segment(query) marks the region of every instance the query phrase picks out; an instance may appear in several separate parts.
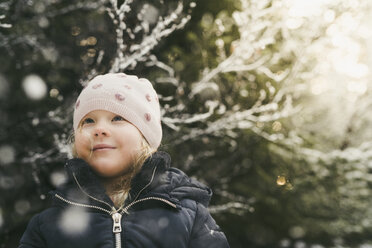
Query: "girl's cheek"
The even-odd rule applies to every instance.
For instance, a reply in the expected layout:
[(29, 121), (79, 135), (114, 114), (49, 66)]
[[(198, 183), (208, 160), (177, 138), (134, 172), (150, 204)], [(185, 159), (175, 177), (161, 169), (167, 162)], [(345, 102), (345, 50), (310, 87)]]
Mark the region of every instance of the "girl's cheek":
[(78, 155), (82, 155), (82, 152), (83, 154), (85, 150), (90, 149), (91, 145), (92, 144), (91, 139), (88, 134), (88, 133), (83, 131), (82, 129), (75, 134), (75, 145), (76, 151)]
[(133, 135), (130, 140), (130, 147), (132, 152), (137, 152), (141, 147), (141, 143), (142, 141), (139, 135)]
[(88, 131), (84, 129), (82, 129), (78, 131), (77, 132), (75, 136), (75, 143), (79, 143), (81, 144), (90, 142), (91, 138)]

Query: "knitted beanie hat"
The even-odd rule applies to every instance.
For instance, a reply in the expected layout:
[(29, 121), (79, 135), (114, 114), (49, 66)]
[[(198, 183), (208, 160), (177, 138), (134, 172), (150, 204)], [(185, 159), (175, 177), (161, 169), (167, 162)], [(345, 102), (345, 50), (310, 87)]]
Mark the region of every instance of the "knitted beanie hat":
[(123, 73), (110, 74), (100, 75), (91, 80), (85, 88), (81, 92), (76, 102), (73, 119), (73, 125), (75, 133), (80, 122), (85, 115), (94, 110), (106, 110), (121, 116), (138, 128), (151, 147), (155, 149), (159, 147), (162, 137), (161, 116), (159, 103), (157, 95), (151, 83), (146, 78), (139, 78), (133, 75), (127, 75)]

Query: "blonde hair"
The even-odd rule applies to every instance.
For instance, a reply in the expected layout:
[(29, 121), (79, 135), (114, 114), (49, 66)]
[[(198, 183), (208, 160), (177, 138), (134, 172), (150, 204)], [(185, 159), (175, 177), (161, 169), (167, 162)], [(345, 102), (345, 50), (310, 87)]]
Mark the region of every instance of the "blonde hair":
[[(134, 154), (130, 168), (128, 173), (119, 177), (119, 178), (111, 183), (109, 189), (105, 188), (108, 194), (116, 206), (122, 206), (125, 200), (130, 189), (131, 182), (134, 177), (140, 170), (142, 166), (147, 159), (152, 156), (153, 153), (157, 151), (157, 150), (151, 147), (145, 138), (141, 134), (141, 146), (139, 150)], [(68, 142), (70, 143), (72, 156), (75, 158), (79, 158), (76, 150), (75, 141), (75, 134), (73, 133), (69, 136)]]
[(107, 192), (112, 200), (116, 206), (121, 206), (123, 205), (131, 186), (131, 182), (135, 175), (139, 172), (143, 165), (146, 160), (151, 157), (154, 152), (157, 150), (151, 147), (143, 136), (142, 137), (140, 150), (136, 153), (133, 159), (133, 163), (131, 165), (130, 171), (121, 177), (112, 184), (109, 191)]

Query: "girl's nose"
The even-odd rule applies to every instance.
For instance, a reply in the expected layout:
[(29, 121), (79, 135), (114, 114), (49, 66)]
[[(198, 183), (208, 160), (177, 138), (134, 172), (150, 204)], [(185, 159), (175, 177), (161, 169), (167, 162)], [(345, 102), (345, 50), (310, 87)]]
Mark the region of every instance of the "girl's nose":
[(94, 136), (98, 137), (101, 136), (108, 136), (109, 134), (108, 130), (104, 128), (100, 127), (98, 129), (97, 127), (94, 131)]

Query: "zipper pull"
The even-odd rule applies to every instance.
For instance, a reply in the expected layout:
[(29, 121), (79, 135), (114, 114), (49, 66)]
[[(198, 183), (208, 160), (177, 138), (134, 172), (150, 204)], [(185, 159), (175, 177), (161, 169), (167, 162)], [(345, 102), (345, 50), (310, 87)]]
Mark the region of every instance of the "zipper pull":
[(113, 233), (120, 233), (122, 231), (121, 222), (122, 215), (121, 214), (116, 212), (117, 213), (112, 214), (113, 224)]

